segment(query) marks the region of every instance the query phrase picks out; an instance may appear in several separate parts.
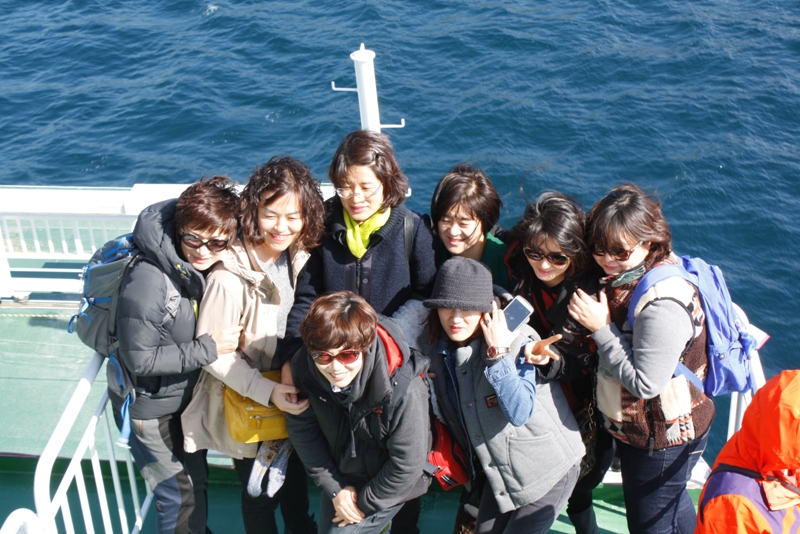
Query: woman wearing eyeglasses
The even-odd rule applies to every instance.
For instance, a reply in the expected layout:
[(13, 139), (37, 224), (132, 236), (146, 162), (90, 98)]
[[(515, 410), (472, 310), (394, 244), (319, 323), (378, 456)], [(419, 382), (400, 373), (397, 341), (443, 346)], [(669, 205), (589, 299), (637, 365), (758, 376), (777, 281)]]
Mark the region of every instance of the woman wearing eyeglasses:
[(292, 374), (302, 397), (310, 399), (310, 409), (299, 414), (286, 416), (289, 435), (310, 476), (321, 489), (319, 520), (321, 534), (381, 533), (405, 502), (426, 492), (431, 478), (423, 473), (431, 443), (428, 387), (421, 375), (427, 370), (427, 358), (409, 349), (402, 332), (392, 321), (379, 316), (363, 298), (349, 291), (338, 291), (321, 297), (314, 302), (300, 328), (304, 346), (291, 361)]
[[(234, 183), (226, 177), (217, 176), (190, 185), (177, 200), (164, 201), (146, 208), (139, 216), (132, 236), (144, 258), (133, 265), (121, 286), (117, 312), (117, 328), (120, 360), (133, 377), (136, 400), (130, 406), (131, 432), (129, 444), (139, 470), (153, 489), (157, 502), (157, 527), (159, 533), (188, 532), (205, 534), (207, 514), (205, 491), (207, 472), (204, 455), (184, 453), (181, 414), (188, 405), (202, 368), (216, 360), (218, 353), (228, 353), (236, 347), (240, 329), (237, 324), (195, 337), (196, 307), (206, 288), (204, 273), (225, 255), (229, 240), (236, 235), (237, 196)], [(123, 401), (111, 387), (109, 397), (118, 418)]]
[(454, 166), (438, 183), (431, 202), (430, 212), (434, 230), (440, 241), (436, 243), (436, 263), (439, 267), (443, 262), (453, 256), (461, 256), (480, 261), (489, 267), (495, 284), (505, 288), (509, 288), (509, 275), (503, 260), (509, 247), (492, 233), (499, 218), (502, 202), (492, 183), (482, 170), (463, 163)]
[[(319, 247), (313, 251), (306, 267), (299, 277), (294, 306), (289, 316), (286, 339), (280, 351), (284, 359), (289, 359), (301, 346), (299, 327), (313, 301), (319, 296), (331, 291), (348, 290), (360, 295), (380, 314), (390, 316), (413, 295), (424, 297), (430, 294), (436, 270), (435, 265), (432, 234), (428, 218), (412, 212), (403, 204), (409, 187), (408, 180), (399, 167), (389, 138), (385, 134), (361, 130), (350, 133), (341, 141), (328, 170), (330, 180), (336, 188), (336, 196), (327, 201), (325, 234)], [(393, 522), (392, 533), (397, 534), (415, 534), (420, 505), (417, 501), (410, 504)]]
[(309, 257), (308, 250), (317, 244), (322, 234), (322, 200), (318, 187), (308, 167), (298, 160), (287, 157), (275, 157), (253, 171), (240, 197), (241, 236), (231, 243), (230, 252), (209, 276), (207, 292), (199, 311), (198, 334), (240, 324), (243, 329), (237, 346), (206, 367), (191, 404), (184, 414), (187, 450), (215, 449), (229, 455), (242, 483), (242, 513), (246, 533), (278, 533), (274, 511), (280, 506), (285, 525), (294, 534), (316, 533), (316, 525), (308, 513), (308, 493), (305, 473), (296, 453), (290, 456), (283, 487), (272, 496), (264, 492), (253, 496), (247, 489), (259, 447), (259, 443), (241, 443), (234, 440), (228, 430), (223, 399), (225, 386), (264, 405), (273, 405), (288, 413), (299, 413), (308, 407), (308, 401), (298, 401), (294, 386), (274, 382), (262, 376), (263, 371), (282, 369), (276, 353), (278, 344), (286, 333), (286, 320), (293, 303), (297, 277)]
[(529, 355), (529, 362), (534, 363), (543, 378), (560, 381), (571, 409), (581, 425), (587, 451), (582, 461), (580, 479), (567, 503), (567, 512), (578, 534), (599, 533), (592, 504), (592, 491), (601, 481), (613, 458), (612, 439), (607, 433), (597, 431), (596, 404), (594, 397), (594, 378), (597, 367), (596, 349), (588, 330), (570, 316), (566, 307), (578, 287), (592, 293), (596, 291), (599, 272), (591, 267), (591, 258), (584, 240), (584, 212), (576, 200), (557, 192), (546, 192), (526, 208), (522, 218), (509, 233), (513, 244), (506, 259), (512, 278), (512, 292), (528, 299), (535, 305), (530, 323), (542, 338), (558, 336), (547, 354)]
[(295, 305), (290, 315), (288, 336), (294, 341), (286, 344), (287, 359), (300, 347), (299, 326), (316, 297), (330, 291), (349, 290), (363, 297), (378, 313), (389, 316), (414, 294), (429, 296), (435, 274), (433, 240), (428, 219), (412, 212), (403, 205), (408, 187), (408, 180), (398, 166), (390, 140), (385, 134), (361, 130), (350, 133), (341, 141), (329, 168), (329, 178), (336, 188), (336, 196), (326, 202), (327, 217), (324, 237), (319, 247), (313, 251), (307, 267), (299, 279)]
[(599, 296), (578, 290), (569, 303), (569, 314), (592, 332), (599, 356), (597, 400), (606, 428), (614, 437), (620, 459), (629, 532), (645, 533), (694, 532), (695, 510), (686, 488), (692, 469), (705, 448), (715, 412), (713, 402), (682, 376), (673, 376), (679, 360), (701, 377), (708, 363), (706, 343), (705, 319), (695, 287), (682, 279), (670, 278), (658, 283), (638, 301), (633, 331), (627, 321), (628, 303), (642, 275), (657, 266), (678, 261), (672, 253), (671, 235), (659, 205), (635, 185), (625, 184), (615, 188), (592, 208), (587, 217), (587, 238), (593, 257), (606, 274)]

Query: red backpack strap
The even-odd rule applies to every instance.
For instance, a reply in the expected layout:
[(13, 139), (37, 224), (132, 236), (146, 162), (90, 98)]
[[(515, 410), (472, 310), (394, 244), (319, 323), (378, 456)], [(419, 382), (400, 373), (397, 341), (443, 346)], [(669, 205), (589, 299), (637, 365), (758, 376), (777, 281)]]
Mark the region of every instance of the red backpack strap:
[(399, 346), (387, 331), (379, 323), (377, 326), (377, 333), (384, 345), (386, 350), (389, 376), (391, 376), (394, 372), (403, 362), (403, 356)]

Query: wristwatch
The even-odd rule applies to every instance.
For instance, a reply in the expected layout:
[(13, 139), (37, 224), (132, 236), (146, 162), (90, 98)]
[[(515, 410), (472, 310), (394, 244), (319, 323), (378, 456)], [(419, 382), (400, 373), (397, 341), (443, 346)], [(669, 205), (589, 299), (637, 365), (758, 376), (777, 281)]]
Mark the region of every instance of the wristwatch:
[(510, 347), (506, 347), (490, 346), (487, 351), (487, 355), (489, 359), (496, 359), (500, 357), (509, 353), (511, 349)]

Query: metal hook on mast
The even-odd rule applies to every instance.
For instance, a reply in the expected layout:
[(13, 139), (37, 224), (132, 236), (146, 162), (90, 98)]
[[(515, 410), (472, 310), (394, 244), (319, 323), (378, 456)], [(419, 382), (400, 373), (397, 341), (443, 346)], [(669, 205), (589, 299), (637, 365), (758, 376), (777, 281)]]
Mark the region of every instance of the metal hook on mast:
[(382, 128), (401, 128), (405, 126), (405, 119), (401, 118), (401, 123), (392, 125), (381, 125), (380, 121), (374, 65), (375, 52), (367, 49), (362, 42), (360, 49), (353, 52), (350, 56), (354, 62), (355, 68), (357, 88), (342, 88), (336, 87), (335, 82), (331, 82), (332, 91), (354, 91), (358, 93), (360, 115), (362, 129), (380, 132)]

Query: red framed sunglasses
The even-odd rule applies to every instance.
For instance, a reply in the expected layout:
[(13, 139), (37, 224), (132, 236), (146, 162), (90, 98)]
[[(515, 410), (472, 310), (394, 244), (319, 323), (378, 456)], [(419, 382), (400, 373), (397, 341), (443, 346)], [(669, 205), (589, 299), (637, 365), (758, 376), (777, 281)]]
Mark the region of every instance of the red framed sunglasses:
[(330, 352), (321, 350), (314, 350), (310, 352), (316, 363), (323, 365), (329, 364), (335, 359), (341, 363), (346, 365), (354, 363), (360, 357), (361, 351), (354, 349), (346, 349), (341, 351), (335, 355)]

